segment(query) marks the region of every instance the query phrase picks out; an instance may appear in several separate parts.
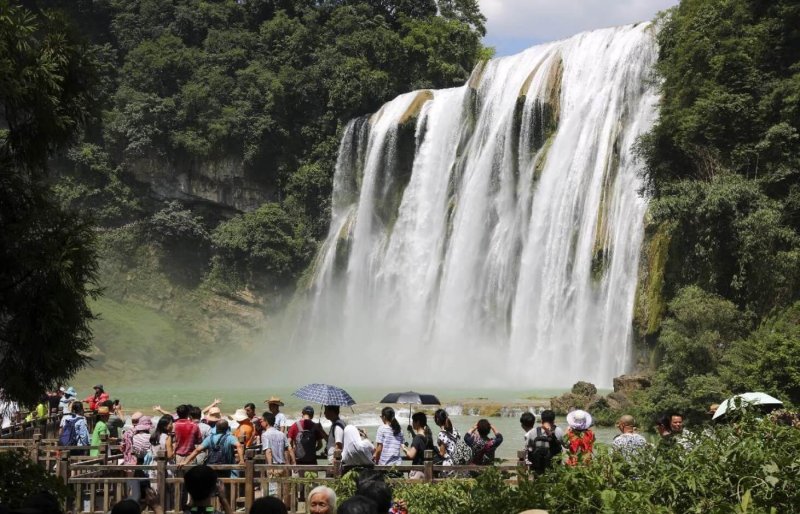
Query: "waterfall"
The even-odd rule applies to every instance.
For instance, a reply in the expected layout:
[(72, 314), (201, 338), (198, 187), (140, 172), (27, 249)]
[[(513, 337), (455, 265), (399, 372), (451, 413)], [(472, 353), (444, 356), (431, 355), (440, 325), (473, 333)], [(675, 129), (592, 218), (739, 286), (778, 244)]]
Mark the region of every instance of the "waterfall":
[(657, 54), (652, 25), (646, 23), (584, 33), (563, 41), (536, 46), (514, 56), (495, 59), (477, 67), (466, 85), (454, 89), (417, 91), (396, 97), (372, 116), (351, 121), (344, 132), (335, 173), (330, 231), (316, 259), (307, 295), (308, 309), (294, 340), (297, 349), (331, 364), (321, 375), (356, 383), (424, 384), (457, 387), (563, 387), (584, 379), (605, 387), (630, 365), (633, 309), (647, 199), (641, 196), (641, 166), (633, 152), (636, 141), (654, 122), (658, 99), (652, 73)]

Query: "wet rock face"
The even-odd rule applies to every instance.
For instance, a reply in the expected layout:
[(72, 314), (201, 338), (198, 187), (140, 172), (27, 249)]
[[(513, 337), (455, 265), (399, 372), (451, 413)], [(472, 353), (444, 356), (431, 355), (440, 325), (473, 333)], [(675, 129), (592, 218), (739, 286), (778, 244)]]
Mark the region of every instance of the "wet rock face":
[(642, 375), (623, 375), (613, 379), (613, 388), (615, 393), (629, 394), (634, 391), (645, 389), (651, 386), (651, 381), (649, 377)]

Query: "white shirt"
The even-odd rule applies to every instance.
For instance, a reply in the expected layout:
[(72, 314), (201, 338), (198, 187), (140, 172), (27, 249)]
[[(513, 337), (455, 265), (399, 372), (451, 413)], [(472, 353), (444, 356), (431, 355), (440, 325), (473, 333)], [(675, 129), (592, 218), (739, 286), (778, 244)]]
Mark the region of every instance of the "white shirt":
[(12, 422), (16, 417), (19, 412), (19, 408), (17, 402), (5, 400), (0, 403), (0, 428), (6, 428), (11, 426)]

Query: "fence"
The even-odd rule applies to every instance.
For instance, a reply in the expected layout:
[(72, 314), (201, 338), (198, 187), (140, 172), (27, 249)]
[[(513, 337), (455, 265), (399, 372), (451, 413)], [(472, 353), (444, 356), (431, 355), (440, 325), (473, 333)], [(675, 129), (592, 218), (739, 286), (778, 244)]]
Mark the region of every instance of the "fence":
[[(159, 452), (153, 465), (122, 465), (119, 445), (105, 443), (97, 447), (59, 447), (56, 439), (46, 439), (36, 432), (31, 439), (0, 439), (0, 451), (23, 450), (36, 462), (61, 478), (73, 491), (73, 497), (65, 508), (75, 514), (94, 514), (108, 512), (115, 503), (127, 497), (140, 481), (145, 481), (158, 492), (159, 500), (166, 514), (180, 514), (184, 495), (182, 473), (191, 466), (180, 469), (168, 462), (163, 452)], [(280, 497), (292, 514), (308, 513), (307, 509), (301, 499), (303, 493), (318, 485), (328, 485), (342, 475), (341, 452), (336, 450), (333, 464), (319, 465), (267, 465), (263, 455), (256, 455), (253, 450), (246, 450), (244, 462), (236, 465), (213, 465), (213, 469), (234, 471), (234, 477), (221, 479), (226, 491), (226, 496), (233, 509), (248, 511), (256, 498), (268, 495)], [(439, 466), (433, 464), (433, 451), (427, 450), (424, 465), (375, 466), (375, 471), (387, 472), (387, 482), (430, 483), (454, 479), (438, 477), (442, 472), (455, 473), (461, 476), (486, 470), (481, 466)], [(520, 452), (518, 462), (512, 465), (495, 466), (507, 475), (507, 481), (515, 482), (519, 472), (525, 472), (524, 452)], [(98, 449), (99, 456), (72, 455), (71, 450)], [(423, 478), (413, 480), (404, 477), (411, 470), (423, 472)]]

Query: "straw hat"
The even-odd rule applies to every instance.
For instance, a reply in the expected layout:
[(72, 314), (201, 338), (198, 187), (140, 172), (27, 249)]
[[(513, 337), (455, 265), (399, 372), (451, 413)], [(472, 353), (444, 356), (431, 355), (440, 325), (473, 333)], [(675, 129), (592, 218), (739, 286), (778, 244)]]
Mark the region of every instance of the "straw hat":
[(569, 426), (574, 430), (585, 430), (592, 426), (593, 421), (591, 416), (588, 412), (581, 410), (575, 410), (569, 413), (568, 412), (566, 419)]
[(96, 413), (99, 416), (106, 416), (110, 414), (110, 411), (108, 407), (103, 405), (97, 408)]
[(269, 399), (264, 401), (264, 403), (271, 404), (276, 404), (280, 406), (284, 406), (284, 404), (279, 397), (273, 396), (272, 395)]
[(219, 421), (221, 418), (221, 410), (217, 407), (212, 407), (207, 411), (206, 420), (211, 421)]
[(245, 420), (246, 420), (250, 419), (244, 409), (237, 409), (233, 415), (230, 418), (240, 423)]

